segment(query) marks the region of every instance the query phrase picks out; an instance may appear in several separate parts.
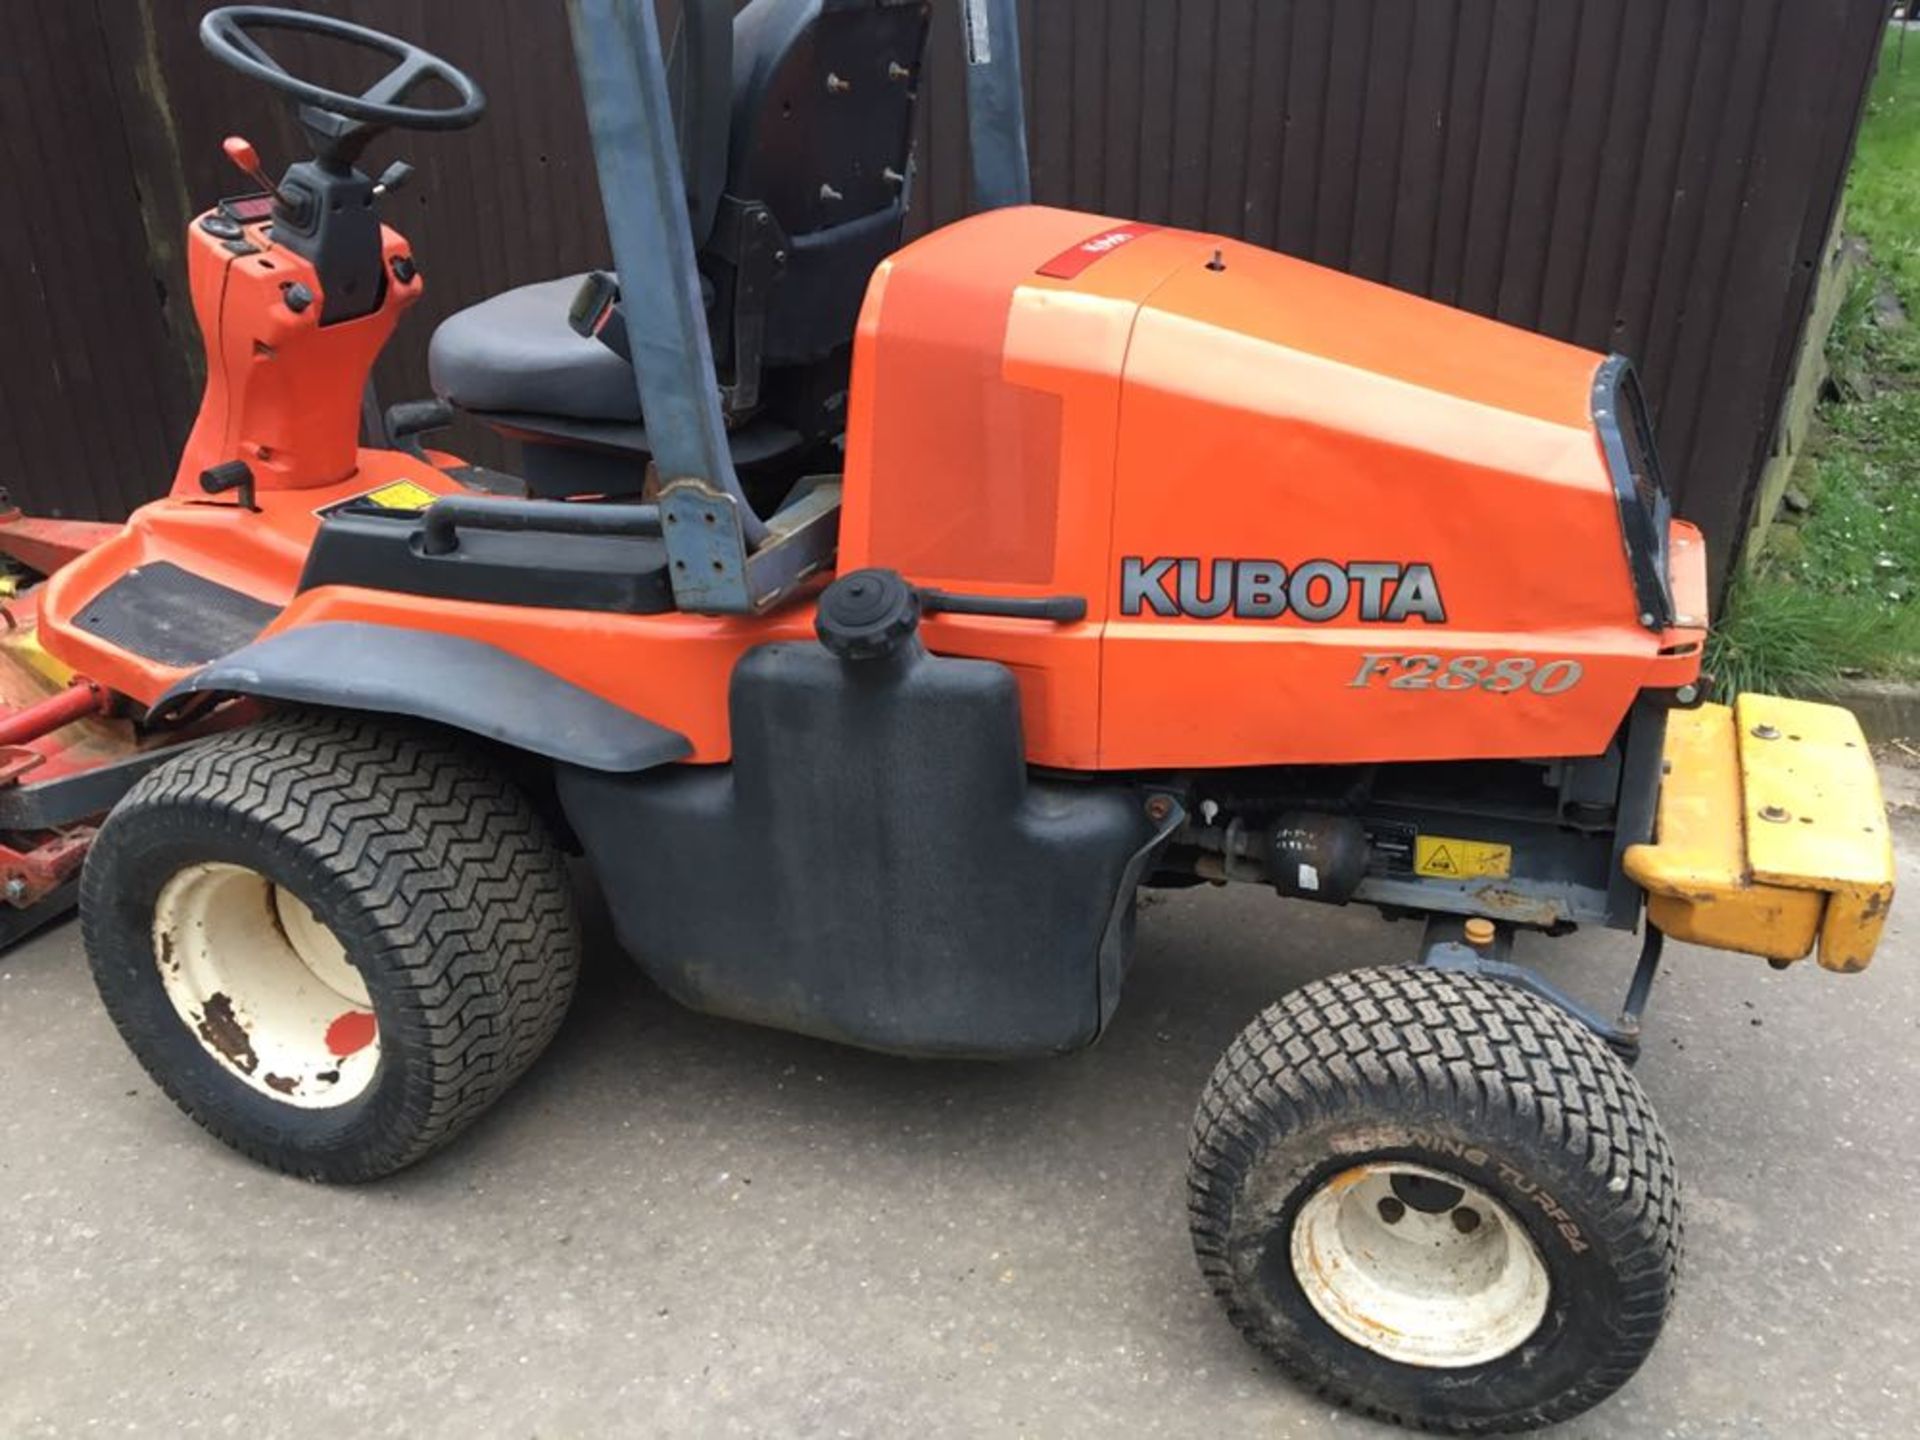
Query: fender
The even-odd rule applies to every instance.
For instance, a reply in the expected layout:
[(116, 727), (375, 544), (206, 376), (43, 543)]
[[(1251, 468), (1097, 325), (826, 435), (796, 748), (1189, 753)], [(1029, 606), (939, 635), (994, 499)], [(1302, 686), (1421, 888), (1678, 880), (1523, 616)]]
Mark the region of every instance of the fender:
[(602, 772), (633, 773), (685, 759), (693, 750), (686, 736), (617, 706), (555, 674), (492, 645), (458, 636), (359, 622), (319, 622), (278, 633), (234, 651), (175, 684), (151, 708), (155, 715), (187, 695), (218, 692), (376, 713), (402, 715), (439, 723), (555, 760)]

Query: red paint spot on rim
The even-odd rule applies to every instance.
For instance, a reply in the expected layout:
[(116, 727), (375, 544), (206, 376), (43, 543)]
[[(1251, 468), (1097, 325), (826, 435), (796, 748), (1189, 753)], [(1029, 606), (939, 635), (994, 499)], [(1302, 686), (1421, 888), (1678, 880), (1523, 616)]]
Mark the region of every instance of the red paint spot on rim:
[(350, 1011), (341, 1013), (329, 1026), (325, 1038), (328, 1048), (338, 1057), (345, 1058), (367, 1047), (375, 1039), (377, 1028), (375, 1016), (370, 1012)]

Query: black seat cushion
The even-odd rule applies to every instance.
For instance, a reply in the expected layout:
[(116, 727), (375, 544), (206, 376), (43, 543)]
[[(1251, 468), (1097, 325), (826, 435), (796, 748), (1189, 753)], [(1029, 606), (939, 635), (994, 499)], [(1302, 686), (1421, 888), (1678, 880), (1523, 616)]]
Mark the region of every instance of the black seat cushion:
[(638, 422), (642, 415), (632, 366), (599, 340), (578, 335), (569, 324), (569, 308), (585, 276), (576, 275), (518, 287), (457, 312), (438, 326), (429, 345), (429, 371), (433, 392), (450, 403), (470, 411), (516, 411), (601, 421)]

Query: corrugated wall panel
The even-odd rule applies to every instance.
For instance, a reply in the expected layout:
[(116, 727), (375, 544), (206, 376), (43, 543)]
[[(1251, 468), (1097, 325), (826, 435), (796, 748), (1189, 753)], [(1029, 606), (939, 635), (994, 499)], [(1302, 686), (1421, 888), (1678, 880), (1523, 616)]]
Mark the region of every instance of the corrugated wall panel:
[[(1027, 0), (1023, 17), (1035, 195), (1051, 203), (1227, 232), (1593, 347), (1626, 351), (1642, 365), (1682, 510), (1708, 527), (1720, 566), (1741, 533), (1808, 304), (1810, 282), (1838, 193), (1882, 24), (1880, 0)], [(177, 345), (193, 343), (172, 231), (194, 201), (236, 188), (217, 142), (240, 129), (277, 164), (295, 152), (282, 107), (203, 56), (194, 37), (199, 0), (0, 1), (13, 43), (0, 62), (0, 182), (39, 201), (34, 221), (0, 231), (0, 326), (37, 342), (0, 352), (0, 468), (22, 499), (70, 513), (115, 514), (164, 485), (191, 409), (192, 370)], [(416, 242), (430, 287), (378, 372), (387, 399), (424, 394), (424, 340), (439, 317), (506, 286), (603, 262), (605, 242), (561, 5), (489, 0), (315, 0), (318, 7), (438, 45), (482, 79), (493, 109), (477, 131), (388, 141), (420, 170), (394, 217)], [(964, 214), (967, 168), (957, 0), (935, 0), (934, 56), (923, 106), (916, 229)], [(465, 430), (458, 439), (496, 458), (491, 443)]]
[(100, 63), (106, 16), (88, 0), (58, 5), (0, 0), (0, 186), (11, 202), (0, 235), (0, 483), (37, 509), (65, 515), (119, 513), (153, 493), (158, 471), (168, 472), (191, 412), (192, 392), (166, 334), (140, 221), (141, 202), (121, 119), (122, 78)]
[[(1631, 354), (1643, 370), (1681, 510), (1708, 528), (1718, 571), (1742, 534), (1810, 298), (1810, 282), (1840, 189), (1883, 18), (1877, 0), (1149, 0), (1048, 0), (1029, 6), (1029, 74), (1040, 90), (1030, 116), (1036, 198), (1155, 221), (1216, 229), (1591, 347)], [(961, 214), (964, 157), (959, 124), (937, 118), (925, 162), (931, 181), (924, 224)], [(953, 53), (944, 46), (930, 83), (937, 97), (959, 84)]]

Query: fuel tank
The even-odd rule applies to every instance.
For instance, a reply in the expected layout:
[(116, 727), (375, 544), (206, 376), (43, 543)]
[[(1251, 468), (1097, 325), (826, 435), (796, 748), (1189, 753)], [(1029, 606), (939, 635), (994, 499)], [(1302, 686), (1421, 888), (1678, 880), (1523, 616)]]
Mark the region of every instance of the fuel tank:
[(988, 213), (936, 232), (898, 252), (875, 276), (857, 334), (840, 566), (894, 567), (919, 583), (985, 594), (1083, 596), (1088, 616), (1076, 626), (944, 614), (929, 620), (926, 639), (936, 651), (1001, 660), (1020, 678), (1030, 757), (1041, 763), (1103, 769), (1574, 756), (1603, 752), (1638, 693), (1693, 685), (1706, 626), (1704, 552), (1698, 531), (1672, 517), (1629, 364), (1225, 238), (1032, 206)]

